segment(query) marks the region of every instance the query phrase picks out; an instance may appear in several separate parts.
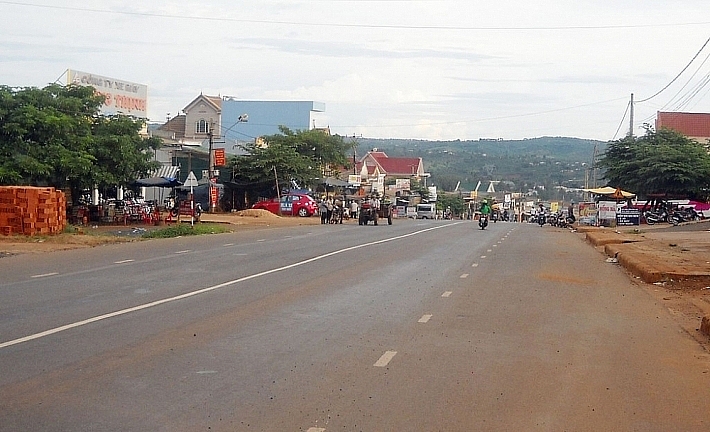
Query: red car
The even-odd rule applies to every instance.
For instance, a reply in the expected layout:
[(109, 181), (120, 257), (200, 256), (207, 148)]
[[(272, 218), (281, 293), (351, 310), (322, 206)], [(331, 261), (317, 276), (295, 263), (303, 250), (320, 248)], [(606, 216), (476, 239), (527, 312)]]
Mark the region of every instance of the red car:
[(279, 214), (279, 207), (281, 215), (290, 216), (294, 216), (309, 217), (318, 212), (318, 207), (316, 201), (309, 195), (297, 193), (290, 193), (285, 195), (281, 196), (280, 201), (278, 198), (274, 198), (257, 202), (251, 207), (254, 209), (260, 209), (267, 210), (275, 214)]

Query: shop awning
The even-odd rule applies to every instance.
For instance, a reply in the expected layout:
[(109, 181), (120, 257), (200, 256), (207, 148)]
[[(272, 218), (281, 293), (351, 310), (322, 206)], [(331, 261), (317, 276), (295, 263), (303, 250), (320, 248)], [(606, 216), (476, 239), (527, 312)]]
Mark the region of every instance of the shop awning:
[(158, 169), (151, 173), (150, 177), (138, 179), (134, 182), (135, 185), (143, 187), (171, 187), (178, 186), (182, 184), (178, 179), (180, 167), (178, 166), (162, 166)]
[(583, 189), (583, 191), (591, 193), (597, 195), (607, 196), (616, 199), (632, 199), (637, 196), (633, 193), (629, 192), (616, 188), (607, 186), (602, 188), (588, 189)]

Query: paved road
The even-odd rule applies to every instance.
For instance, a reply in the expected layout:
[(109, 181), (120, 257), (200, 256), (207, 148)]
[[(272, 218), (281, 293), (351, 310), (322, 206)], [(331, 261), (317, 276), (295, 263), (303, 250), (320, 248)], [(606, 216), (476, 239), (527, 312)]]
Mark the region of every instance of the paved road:
[(3, 258), (0, 265), (0, 431), (116, 431), (396, 431), (708, 430), (710, 421), (710, 364), (707, 354), (677, 326), (664, 308), (575, 234), (527, 224), (493, 224), (483, 232), (469, 222), (435, 221), (402, 221), (392, 226), (308, 226), (156, 241), (42, 255)]

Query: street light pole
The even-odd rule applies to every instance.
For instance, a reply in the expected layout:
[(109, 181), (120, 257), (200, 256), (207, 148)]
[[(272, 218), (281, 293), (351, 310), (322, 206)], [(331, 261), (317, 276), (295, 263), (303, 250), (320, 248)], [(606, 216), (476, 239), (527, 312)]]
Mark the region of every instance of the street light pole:
[[(209, 196), (209, 213), (214, 213), (216, 209), (217, 198), (213, 199), (213, 195), (218, 195), (216, 188), (216, 183), (217, 179), (215, 173), (215, 159), (213, 146), (214, 136), (213, 132), (214, 126), (214, 121), (211, 121), (208, 133), (209, 141), (209, 156), (208, 161), (209, 168), (208, 176), (209, 186), (208, 190)], [(238, 117), (237, 122), (225, 131), (224, 135), (226, 138), (226, 133), (239, 123), (248, 122), (248, 114), (243, 114)]]

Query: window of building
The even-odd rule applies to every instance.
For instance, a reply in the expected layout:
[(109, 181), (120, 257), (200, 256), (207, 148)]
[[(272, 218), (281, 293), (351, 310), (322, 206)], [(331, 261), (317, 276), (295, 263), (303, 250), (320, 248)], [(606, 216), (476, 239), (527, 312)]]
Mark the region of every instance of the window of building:
[(205, 134), (209, 133), (209, 124), (204, 119), (200, 119), (195, 125), (195, 133), (198, 134)]

